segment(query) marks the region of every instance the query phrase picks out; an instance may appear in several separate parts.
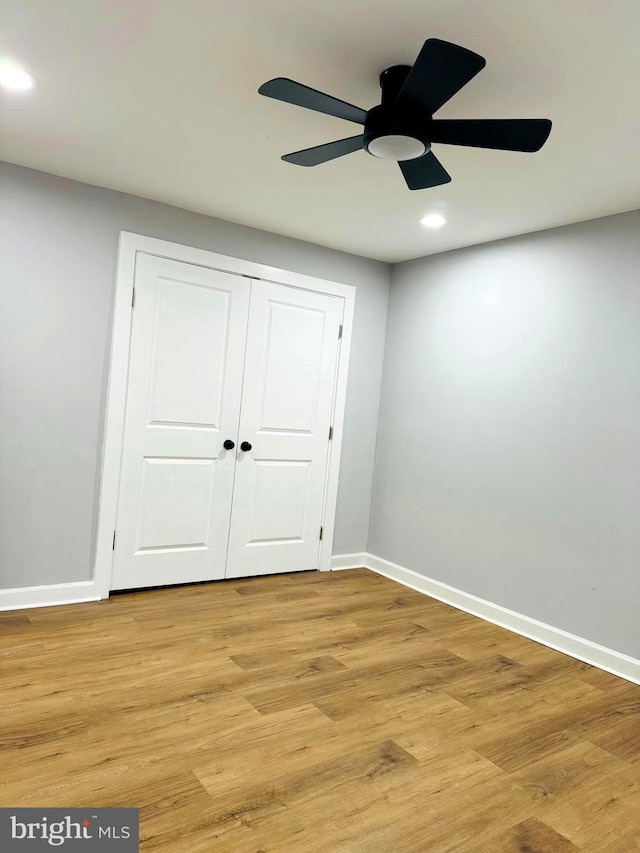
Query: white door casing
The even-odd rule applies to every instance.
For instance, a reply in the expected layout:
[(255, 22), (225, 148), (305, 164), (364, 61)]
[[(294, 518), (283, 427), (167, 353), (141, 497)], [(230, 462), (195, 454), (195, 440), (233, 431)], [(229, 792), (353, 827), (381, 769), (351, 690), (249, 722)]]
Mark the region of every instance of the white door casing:
[(223, 450), (223, 440), (237, 438), (250, 281), (246, 278), (164, 258), (140, 255), (136, 265), (133, 321), (119, 501), (116, 530), (112, 589), (122, 589), (220, 578), (224, 576), (236, 452)]
[[(262, 281), (252, 282), (236, 470), (226, 578), (317, 569), (330, 435), (344, 306), (343, 298)], [(244, 453), (240, 445), (247, 441), (252, 448)]]

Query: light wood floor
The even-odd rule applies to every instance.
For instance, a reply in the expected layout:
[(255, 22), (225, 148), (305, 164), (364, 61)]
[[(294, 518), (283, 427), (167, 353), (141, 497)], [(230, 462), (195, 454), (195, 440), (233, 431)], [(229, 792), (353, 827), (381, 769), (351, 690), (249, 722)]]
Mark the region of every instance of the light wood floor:
[(105, 602), (0, 614), (0, 806), (138, 806), (141, 818), (141, 850), (168, 853), (505, 853), (640, 852), (640, 688), (409, 590), (365, 570), (336, 573), (280, 576), (119, 595)]

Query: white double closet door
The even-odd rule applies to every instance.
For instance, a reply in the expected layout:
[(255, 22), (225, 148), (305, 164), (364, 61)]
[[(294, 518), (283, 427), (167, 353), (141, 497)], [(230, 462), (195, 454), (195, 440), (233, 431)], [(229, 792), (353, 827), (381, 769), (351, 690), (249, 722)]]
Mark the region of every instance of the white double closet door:
[(343, 309), (343, 298), (249, 278), (155, 256), (137, 254), (123, 451), (114, 550), (112, 589), (135, 588), (318, 568), (320, 538)]

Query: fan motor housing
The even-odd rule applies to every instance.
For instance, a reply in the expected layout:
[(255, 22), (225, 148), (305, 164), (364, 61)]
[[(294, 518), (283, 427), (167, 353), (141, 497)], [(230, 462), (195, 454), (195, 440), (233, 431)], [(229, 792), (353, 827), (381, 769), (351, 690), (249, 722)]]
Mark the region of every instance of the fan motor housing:
[(364, 129), (364, 147), (367, 152), (377, 157), (399, 160), (412, 159), (422, 156), (430, 150), (431, 144), (426, 135), (423, 119), (419, 128), (413, 114), (407, 110), (400, 110), (394, 105), (408, 75), (411, 70), (411, 66), (398, 65), (385, 69), (380, 76), (380, 84), (382, 91), (382, 103), (368, 111)]
[[(400, 112), (392, 106), (387, 106), (383, 104), (371, 109), (368, 114), (364, 130), (364, 147), (366, 151), (374, 156), (387, 156), (376, 152), (383, 146), (373, 144), (388, 137), (398, 141), (398, 147), (401, 152), (405, 148), (408, 156), (397, 156), (389, 155), (390, 159), (404, 160), (422, 156), (430, 150), (431, 144), (427, 136), (425, 126), (417, 127), (415, 122), (410, 115)], [(406, 144), (402, 146), (401, 139), (406, 140)], [(421, 148), (416, 143), (421, 143)]]

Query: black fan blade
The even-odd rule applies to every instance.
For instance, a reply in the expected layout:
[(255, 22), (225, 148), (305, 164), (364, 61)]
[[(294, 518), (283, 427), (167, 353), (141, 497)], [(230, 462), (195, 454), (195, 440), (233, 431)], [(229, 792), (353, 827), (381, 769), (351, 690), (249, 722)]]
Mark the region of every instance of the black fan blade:
[(544, 144), (551, 132), (551, 121), (547, 119), (525, 119), (499, 120), (435, 120), (429, 124), (428, 136), (431, 141), (437, 143), (495, 149), (528, 152), (538, 151)]
[(281, 159), (288, 162), (307, 167), (321, 164), (342, 156), (362, 149), (364, 142), (364, 135), (360, 135), (349, 138), (342, 139), (285, 155)]
[(484, 68), (486, 61), (483, 57), (465, 48), (437, 39), (427, 39), (396, 100), (396, 104), (404, 108), (421, 109), (431, 116), (478, 73)]
[(451, 181), (451, 178), (439, 161), (431, 151), (421, 157), (415, 159), (399, 162), (399, 165), (409, 189), (414, 190), (426, 188), (445, 184)]
[(287, 78), (275, 78), (263, 84), (258, 91), (262, 95), (326, 114), (364, 125), (367, 117), (367, 111), (294, 81)]

